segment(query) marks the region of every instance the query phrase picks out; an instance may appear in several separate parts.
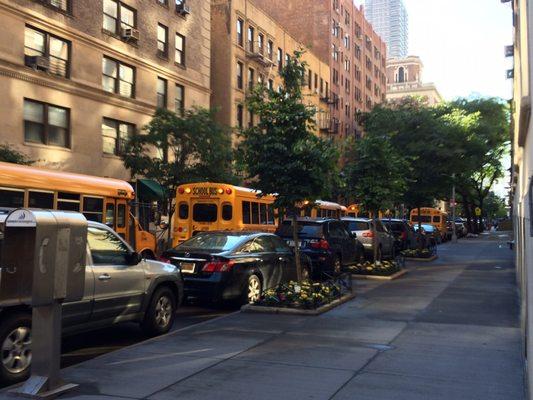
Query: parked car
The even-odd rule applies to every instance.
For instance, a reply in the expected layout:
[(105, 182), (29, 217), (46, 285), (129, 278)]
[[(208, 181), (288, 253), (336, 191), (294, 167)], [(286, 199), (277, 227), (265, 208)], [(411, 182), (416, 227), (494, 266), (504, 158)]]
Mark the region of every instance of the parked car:
[[(234, 300), (238, 300), (243, 303), (252, 303), (258, 300), (263, 290), (276, 286), (281, 283), (296, 279), (295, 255), (286, 243), (274, 234), (260, 232), (228, 231), (213, 231), (200, 233), (190, 239), (163, 253), (162, 258), (180, 267), (184, 281), (185, 295), (215, 302)], [(302, 257), (302, 264), (306, 274), (309, 274), (310, 262), (306, 257)]]
[[(422, 224), (421, 226), (422, 230), (421, 234), (423, 239), (424, 243), (423, 242), (424, 247), (430, 246), (434, 246), (441, 243), (442, 240), (441, 235), (439, 230), (432, 225), (428, 224)], [(419, 227), (417, 223), (414, 226), (415, 231), (419, 232)]]
[(456, 226), (456, 231), (457, 237), (461, 238), (466, 236), (468, 233), (468, 229), (467, 229), (465, 224), (461, 222), (461, 223), (456, 222), (455, 224)]
[[(298, 234), (300, 242), (300, 248), (302, 253), (309, 257), (312, 266), (311, 275), (314, 278), (322, 278), (324, 273), (329, 274), (338, 274), (342, 272), (343, 267), (364, 261), (364, 250), (362, 245), (351, 232), (349, 232), (343, 223), (337, 219), (322, 219), (300, 218), (298, 221)], [(282, 238), (292, 247), (294, 247), (292, 223), (289, 219), (281, 223), (276, 232), (276, 234)]]
[(388, 229), (394, 236), (396, 249), (398, 251), (409, 249), (413, 249), (417, 247), (417, 235), (413, 228), (409, 225), (407, 221), (400, 219), (382, 219), (381, 221)]
[[(100, 223), (88, 221), (88, 251), (85, 280), (85, 295), (81, 301), (63, 304), (62, 310), (63, 324), (63, 334), (67, 335), (105, 327), (121, 322), (132, 321), (139, 322), (144, 331), (150, 335), (159, 335), (168, 332), (173, 325), (175, 313), (181, 302), (183, 294), (183, 283), (179, 269), (172, 265), (156, 261), (143, 259), (112, 229)], [(0, 343), (1, 347), (0, 378), (1, 383), (14, 383), (28, 378), (31, 364), (31, 308), (19, 303), (15, 300), (0, 304)], [(0, 226), (5, 220), (5, 215), (0, 214)]]
[(353, 233), (362, 244), (364, 248), (366, 257), (372, 260), (374, 256), (373, 225), (375, 225), (375, 230), (377, 234), (376, 242), (378, 247), (377, 250), (377, 259), (380, 260), (384, 258), (392, 259), (395, 255), (395, 239), (393, 234), (388, 229), (379, 219), (359, 218), (354, 218), (346, 217), (341, 219), (349, 231)]

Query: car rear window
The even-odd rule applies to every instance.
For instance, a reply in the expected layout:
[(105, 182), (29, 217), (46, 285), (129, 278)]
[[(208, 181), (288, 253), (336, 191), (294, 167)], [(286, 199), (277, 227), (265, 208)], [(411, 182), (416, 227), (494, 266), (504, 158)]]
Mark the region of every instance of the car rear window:
[(354, 231), (358, 231), (369, 230), (370, 228), (369, 224), (368, 222), (360, 221), (346, 221), (347, 223), (348, 229), (353, 232)]
[(205, 250), (225, 251), (233, 249), (237, 245), (241, 243), (244, 238), (244, 235), (234, 235), (222, 233), (201, 233), (175, 247), (174, 249), (179, 251), (185, 249), (194, 251)]
[[(315, 237), (319, 237), (323, 236), (322, 224), (318, 223), (308, 222), (298, 222), (298, 233), (300, 236)], [(284, 237), (292, 237), (293, 232), (292, 229), (292, 225), (291, 221), (285, 221), (278, 227), (277, 234)]]
[(405, 229), (405, 225), (400, 222), (385, 222), (385, 224), (388, 228), (394, 232), (403, 232)]

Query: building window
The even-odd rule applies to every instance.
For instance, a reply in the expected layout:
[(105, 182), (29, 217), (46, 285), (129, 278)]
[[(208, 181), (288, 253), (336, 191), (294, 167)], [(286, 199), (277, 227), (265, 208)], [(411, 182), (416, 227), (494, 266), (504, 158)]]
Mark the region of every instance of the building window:
[(283, 67), (283, 52), (281, 48), (278, 48), (277, 56), (277, 60), (278, 70), (279, 71), (281, 72)]
[(158, 4), (166, 6), (168, 6), (168, 0), (157, 0)]
[(350, 48), (350, 41), (349, 36), (350, 35), (346, 34), (343, 39), (343, 43), (345, 48), (348, 49)]
[(332, 74), (332, 80), (334, 84), (338, 85), (339, 83), (339, 74), (337, 70), (335, 69), (333, 69)]
[(240, 128), (244, 127), (243, 126), (243, 105), (239, 104), (238, 106), (237, 104), (237, 116), (236, 114), (237, 120), (237, 126)]
[(176, 114), (182, 116), (184, 115), (185, 105), (185, 90), (184, 86), (177, 84), (175, 86), (175, 110)]
[(162, 57), (167, 57), (168, 55), (168, 28), (162, 24), (158, 24), (157, 31), (157, 47), (158, 55)]
[(268, 88), (271, 92), (274, 88), (274, 81), (271, 79), (269, 79), (268, 82)]
[(259, 33), (258, 36), (258, 51), (260, 54), (264, 54), (264, 35), (261, 33)]
[(361, 58), (361, 49), (359, 45), (358, 47), (357, 43), (354, 48), (355, 56), (359, 61)]
[(157, 107), (160, 108), (166, 108), (167, 106), (167, 80), (162, 78), (157, 77)]
[(314, 76), (314, 86), (315, 92), (317, 91), (318, 87), (318, 74), (315, 73)]
[(349, 59), (345, 59), (344, 65), (345, 71), (350, 72), (350, 61)]
[(103, 153), (106, 154), (119, 155), (123, 154), (128, 139), (133, 135), (135, 128), (133, 124), (128, 123), (107, 118), (103, 118), (102, 125), (103, 147)]
[(334, 61), (338, 61), (339, 55), (339, 53), (335, 44), (332, 44), (332, 57)]
[(43, 3), (56, 9), (66, 12), (70, 12), (70, 0), (39, 0)]
[(134, 96), (135, 71), (133, 67), (128, 66), (120, 62), (104, 56), (103, 59), (103, 78), (102, 83), (104, 90), (108, 92), (120, 94), (121, 96), (133, 98)]
[(239, 62), (237, 62), (237, 77), (236, 75), (237, 81), (237, 88), (239, 89), (243, 89), (243, 63)]
[(253, 52), (254, 50), (254, 28), (250, 26), (249, 28), (248, 26), (248, 37), (247, 39), (248, 43), (248, 50), (249, 52)]
[(248, 128), (252, 128), (254, 125), (254, 113), (252, 111), (248, 111)]
[(242, 46), (244, 45), (243, 36), (243, 32), (244, 22), (243, 20), (239, 18), (237, 21), (237, 41), (238, 45)]
[(273, 48), (274, 46), (272, 41), (270, 39), (267, 43), (267, 55), (270, 60), (274, 59), (273, 58)]
[(69, 77), (70, 61), (70, 42), (64, 40), (26, 25), (25, 30), (25, 64), (34, 68), (47, 71), (52, 74), (64, 77)]
[(249, 67), (248, 74), (248, 86), (249, 90), (252, 90), (255, 84), (254, 75), (254, 69), (250, 68)]
[(103, 29), (114, 34), (119, 35), (121, 34), (121, 29), (134, 28), (136, 27), (136, 12), (135, 10), (116, 0), (103, 0)]
[(25, 141), (27, 142), (64, 147), (70, 147), (70, 113), (69, 109), (53, 105), (32, 100), (24, 99), (24, 131)]
[(179, 65), (184, 66), (185, 64), (185, 38), (183, 35), (176, 33), (175, 38), (175, 63)]
[(340, 27), (340, 25), (334, 20), (332, 20), (332, 35), (335, 37), (339, 37)]
[(308, 71), (308, 89), (312, 90), (312, 78), (313, 74), (310, 68)]

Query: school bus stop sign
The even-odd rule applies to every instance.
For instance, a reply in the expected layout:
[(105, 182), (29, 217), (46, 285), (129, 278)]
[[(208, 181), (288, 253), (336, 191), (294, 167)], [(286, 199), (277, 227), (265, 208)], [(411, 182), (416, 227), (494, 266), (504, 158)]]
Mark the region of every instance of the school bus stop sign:
[(481, 209), (478, 207), (476, 207), (475, 210), (475, 215), (477, 216), (481, 216)]

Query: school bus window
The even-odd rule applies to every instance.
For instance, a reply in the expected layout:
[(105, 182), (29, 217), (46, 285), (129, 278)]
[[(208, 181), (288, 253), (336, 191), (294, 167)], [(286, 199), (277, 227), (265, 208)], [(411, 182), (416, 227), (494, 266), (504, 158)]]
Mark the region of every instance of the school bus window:
[(436, 223), (440, 223), (441, 221), (441, 220), (440, 216), (434, 216), (433, 218), (433, 222)]
[(312, 208), (310, 207), (306, 207), (304, 210), (304, 216), (309, 217), (311, 217)]
[(83, 213), (85, 217), (89, 220), (97, 222), (102, 222), (103, 210), (103, 199), (99, 198), (84, 196), (83, 201)]
[(186, 203), (183, 202), (179, 204), (178, 213), (179, 220), (180, 219), (188, 219), (189, 215), (189, 205)]
[(255, 202), (252, 202), (252, 224), (259, 224), (259, 203)]
[(117, 210), (117, 227), (120, 228), (124, 228), (126, 224), (126, 205), (124, 204), (119, 204)]
[(275, 221), (274, 220), (274, 208), (272, 205), (268, 205), (268, 209), (267, 224), (272, 225), (274, 225)]
[(12, 190), (4, 189), (0, 189), (0, 207), (11, 207), (16, 208), (24, 206), (24, 191)]
[(218, 208), (216, 204), (198, 203), (193, 206), (193, 220), (196, 222), (213, 222), (217, 221)]
[(268, 223), (267, 218), (267, 205), (263, 203), (260, 203), (260, 224), (266, 225)]
[(224, 221), (228, 221), (232, 220), (233, 216), (233, 209), (232, 205), (228, 203), (224, 203), (222, 206), (222, 218)]
[(58, 192), (57, 207), (58, 210), (73, 211), (80, 212), (80, 195), (71, 193), (62, 192)]
[(53, 209), (54, 197), (54, 192), (47, 192), (29, 191), (28, 202), (28, 207), (32, 208)]
[(243, 224), (250, 224), (251, 222), (250, 213), (251, 215), (251, 203), (247, 201), (243, 201), (242, 204), (242, 210), (243, 220)]
[(107, 205), (106, 213), (105, 224), (113, 228), (115, 223), (115, 209), (114, 204), (110, 203)]

